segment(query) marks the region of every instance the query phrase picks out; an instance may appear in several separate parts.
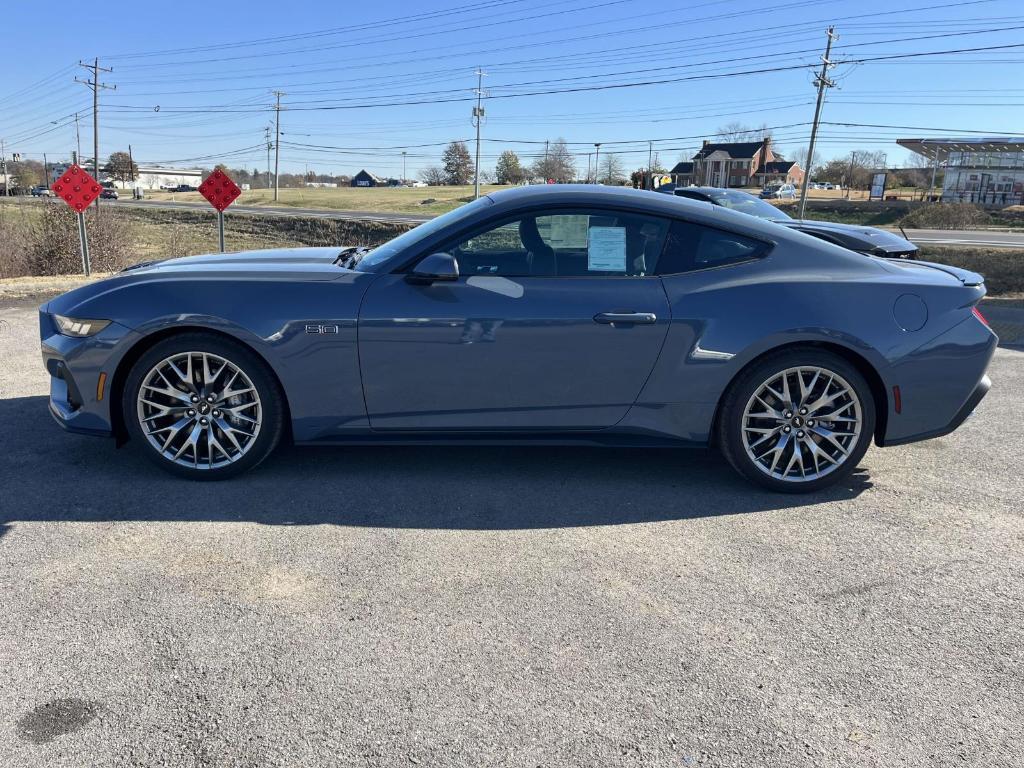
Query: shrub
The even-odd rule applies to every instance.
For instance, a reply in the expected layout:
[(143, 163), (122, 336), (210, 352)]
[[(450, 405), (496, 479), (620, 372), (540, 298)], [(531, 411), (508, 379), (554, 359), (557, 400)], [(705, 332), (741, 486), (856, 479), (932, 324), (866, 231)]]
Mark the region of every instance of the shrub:
[[(45, 201), (35, 230), (29, 267), (33, 275), (54, 275), (78, 273), (82, 270), (76, 214), (60, 201)], [(116, 271), (134, 261), (134, 229), (130, 221), (119, 211), (107, 208), (100, 213), (93, 207), (86, 214), (91, 267), (93, 271), (103, 272)]]
[(31, 274), (31, 256), (33, 244), (33, 223), (22, 209), (4, 205), (0, 210), (0, 279), (24, 276)]
[(899, 223), (905, 228), (932, 229), (967, 229), (990, 224), (992, 219), (989, 213), (979, 206), (965, 203), (937, 203), (919, 207), (902, 218)]

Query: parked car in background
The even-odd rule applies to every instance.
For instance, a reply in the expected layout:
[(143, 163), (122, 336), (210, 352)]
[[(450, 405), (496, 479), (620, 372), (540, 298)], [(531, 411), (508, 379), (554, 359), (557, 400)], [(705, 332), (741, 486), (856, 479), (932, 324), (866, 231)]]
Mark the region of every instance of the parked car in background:
[(783, 184), (781, 185), (770, 185), (763, 190), (759, 196), (763, 199), (794, 199), (797, 195), (796, 187), (792, 184)]
[(704, 201), (777, 223), (861, 253), (891, 258), (916, 259), (919, 250), (917, 246), (904, 238), (887, 231), (871, 227), (805, 219), (796, 221), (779, 208), (748, 193), (739, 190), (708, 187), (674, 187), (670, 190), (663, 187), (658, 190), (673, 193), (677, 196)]
[(35, 197), (53, 197), (54, 195), (53, 191), (47, 187), (42, 185), (38, 185), (30, 189), (30, 194)]
[[(985, 293), (982, 276), (954, 267), (867, 257), (730, 209), (658, 193), (592, 185), (539, 185), (499, 191), (439, 216), (376, 248), (297, 248), (187, 257), (142, 263), (58, 297), (40, 307), (41, 354), (50, 377), (50, 412), (59, 424), (74, 432), (130, 438), (140, 451), (166, 470), (194, 479), (227, 477), (257, 466), (283, 438), (302, 444), (414, 444), (607, 445), (641, 448), (715, 445), (744, 477), (778, 491), (814, 491), (841, 481), (853, 471), (870, 445), (898, 445), (948, 434), (962, 423), (990, 388), (985, 372), (998, 341), (976, 307)], [(112, 460), (100, 451), (96, 467)]]
[(192, 192), (197, 191), (197, 187), (186, 184), (181, 184), (172, 189), (172, 191), (179, 192)]
[(117, 190), (112, 188), (104, 188), (100, 194), (100, 199), (110, 199), (117, 200), (119, 196)]

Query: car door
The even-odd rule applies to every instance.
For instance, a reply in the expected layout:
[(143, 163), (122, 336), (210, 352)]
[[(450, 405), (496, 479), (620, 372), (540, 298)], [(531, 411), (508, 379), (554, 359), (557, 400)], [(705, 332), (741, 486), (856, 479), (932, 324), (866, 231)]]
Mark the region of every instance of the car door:
[(365, 400), (371, 427), (376, 430), (594, 430), (617, 424), (633, 404), (657, 360), (670, 321), (668, 300), (660, 281), (646, 265), (659, 254), (669, 226), (667, 221), (643, 215), (605, 210), (532, 211), (490, 222), (441, 246), (456, 259), (460, 267), (458, 280), (425, 284), (411, 282), (407, 273), (382, 275), (368, 288), (359, 316), (359, 350)]

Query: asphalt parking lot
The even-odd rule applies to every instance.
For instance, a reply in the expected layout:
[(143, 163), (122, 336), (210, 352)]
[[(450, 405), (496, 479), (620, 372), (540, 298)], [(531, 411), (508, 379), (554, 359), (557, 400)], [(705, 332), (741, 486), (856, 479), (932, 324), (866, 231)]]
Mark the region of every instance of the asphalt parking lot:
[(848, 486), (809, 497), (776, 496), (747, 486), (712, 452), (527, 449), (284, 449), (255, 474), (230, 483), (192, 484), (167, 476), (128, 448), (61, 432), (47, 412), (33, 300), (0, 302), (0, 422), (4, 434), (0, 472), (0, 766), (745, 766), (1020, 766), (1024, 717), (1024, 347), (999, 349), (990, 373), (995, 386), (974, 417), (952, 436), (916, 445), (870, 452)]

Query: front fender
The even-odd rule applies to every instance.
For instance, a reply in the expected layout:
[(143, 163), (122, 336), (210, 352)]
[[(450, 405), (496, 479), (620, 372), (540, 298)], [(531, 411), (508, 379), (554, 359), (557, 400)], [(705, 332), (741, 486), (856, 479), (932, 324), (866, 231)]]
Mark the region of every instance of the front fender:
[(112, 319), (132, 332), (131, 347), (107, 362), (118, 369), (121, 382), (128, 368), (150, 345), (179, 331), (207, 330), (233, 338), (259, 354), (280, 381), (291, 413), (293, 436), (297, 442), (313, 441), (352, 428), (366, 428), (367, 422), (359, 372), (356, 326), (361, 297), (375, 275), (345, 272), (335, 281), (289, 281), (258, 279), (166, 278), (136, 281), (112, 280), (106, 289), (75, 297), (71, 293), (50, 303), (47, 310), (75, 316)]

